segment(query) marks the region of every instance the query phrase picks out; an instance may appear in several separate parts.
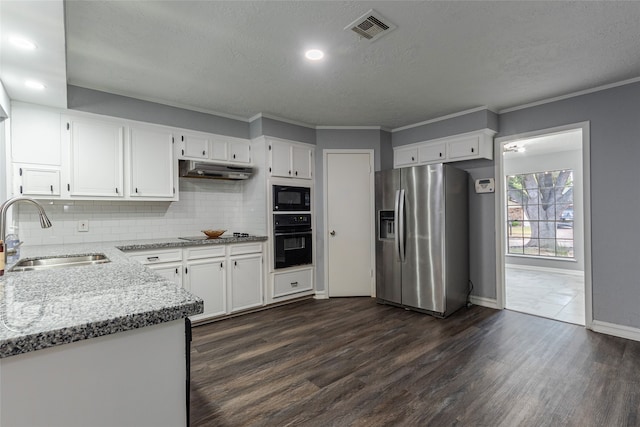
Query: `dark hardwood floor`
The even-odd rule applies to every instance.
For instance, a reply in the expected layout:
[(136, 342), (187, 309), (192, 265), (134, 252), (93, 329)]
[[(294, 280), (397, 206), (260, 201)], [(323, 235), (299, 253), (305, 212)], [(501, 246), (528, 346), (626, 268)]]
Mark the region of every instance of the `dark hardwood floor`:
[(338, 298), (293, 304), (193, 328), (191, 407), (192, 426), (616, 426), (640, 426), (640, 343), (590, 332), (582, 327), (509, 311), (498, 311), (476, 306), (463, 309), (445, 320), (376, 303), (371, 298)]

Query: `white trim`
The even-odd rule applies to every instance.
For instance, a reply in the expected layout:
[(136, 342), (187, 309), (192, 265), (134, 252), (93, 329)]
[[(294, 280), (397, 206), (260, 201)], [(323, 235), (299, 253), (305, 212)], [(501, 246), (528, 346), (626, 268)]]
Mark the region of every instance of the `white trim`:
[(391, 129), (392, 134), (393, 133), (417, 127), (449, 119), (469, 114), (480, 111), (487, 110), (495, 112), (486, 106), (481, 106), (466, 110), (455, 113), (420, 122), (408, 125), (397, 128)]
[(513, 107), (502, 109), (498, 111), (498, 114), (502, 114), (537, 106), (558, 101), (605, 90), (638, 82), (640, 81), (640, 77), (636, 77), (631, 79), (595, 87), (555, 97), (537, 101)]
[(495, 309), (500, 309), (500, 308), (497, 303), (497, 300), (495, 299), (483, 297), (478, 296), (470, 295), (469, 300), (472, 304), (476, 305), (490, 308)]
[(325, 289), (322, 291), (316, 291), (315, 296), (314, 294), (314, 299), (319, 299), (317, 300), (324, 299), (328, 299), (328, 295)]
[(505, 302), (505, 282), (504, 278), (505, 260), (504, 244), (506, 233), (505, 208), (504, 192), (505, 184), (502, 152), (505, 144), (519, 140), (572, 130), (582, 129), (583, 192), (584, 236), (584, 275), (585, 297), (585, 325), (587, 329), (593, 329), (593, 300), (591, 258), (591, 216), (590, 185), (590, 136), (589, 129), (590, 123), (587, 121), (540, 130), (496, 138), (494, 148), (495, 152), (496, 202), (495, 208), (497, 213), (495, 226), (496, 230), (496, 283), (497, 307), (503, 309)]
[(317, 130), (385, 130), (390, 131), (380, 126), (339, 126), (323, 125), (319, 125), (314, 128)]
[(255, 120), (260, 118), (264, 118), (278, 121), (290, 124), (308, 128), (315, 129), (315, 126), (310, 124), (280, 117), (274, 115), (263, 113), (258, 113), (245, 121), (252, 122)]
[(507, 266), (514, 269), (534, 271), (541, 272), (546, 272), (556, 274), (562, 274), (576, 276), (580, 277), (584, 277), (584, 271), (578, 270), (571, 270), (559, 268), (526, 265), (512, 264), (506, 263), (505, 267)]
[[(328, 167), (327, 163), (329, 154), (368, 154), (370, 167), (370, 195), (371, 195), (369, 212), (370, 212), (371, 225), (370, 236), (374, 236), (371, 240), (370, 255), (370, 263), (372, 271), (371, 278), (371, 297), (376, 297), (375, 267), (375, 188), (374, 171), (375, 173), (374, 153), (374, 149), (323, 149), (323, 229), (326, 237), (329, 235), (328, 228), (328, 206), (327, 201), (328, 178), (327, 173)], [(324, 291), (330, 298), (328, 275), (329, 271), (328, 258), (328, 245), (325, 237), (323, 250), (324, 256), (323, 268), (324, 272)]]
[(601, 333), (618, 337), (632, 340), (636, 341), (640, 341), (640, 329), (601, 321), (597, 320), (592, 321), (591, 329), (595, 332)]

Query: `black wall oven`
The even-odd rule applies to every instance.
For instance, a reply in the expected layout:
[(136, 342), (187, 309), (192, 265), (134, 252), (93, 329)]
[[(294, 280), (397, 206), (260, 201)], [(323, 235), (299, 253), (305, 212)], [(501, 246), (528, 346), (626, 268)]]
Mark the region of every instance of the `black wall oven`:
[(310, 212), (311, 210), (311, 202), (310, 187), (305, 187), (291, 186), (273, 185), (273, 212), (280, 212), (287, 211)]
[(274, 214), (274, 240), (274, 268), (278, 269), (302, 265), (312, 264), (312, 239), (311, 214)]

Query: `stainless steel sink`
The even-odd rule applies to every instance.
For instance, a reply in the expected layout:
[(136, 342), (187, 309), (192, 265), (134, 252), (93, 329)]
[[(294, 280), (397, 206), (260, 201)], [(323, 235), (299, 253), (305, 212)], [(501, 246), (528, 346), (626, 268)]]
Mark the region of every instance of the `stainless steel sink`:
[(74, 255), (62, 257), (45, 257), (26, 259), (17, 262), (9, 271), (14, 272), (45, 270), (55, 268), (61, 268), (77, 266), (82, 266), (106, 263), (110, 262), (106, 255), (98, 253), (93, 254), (79, 255)]

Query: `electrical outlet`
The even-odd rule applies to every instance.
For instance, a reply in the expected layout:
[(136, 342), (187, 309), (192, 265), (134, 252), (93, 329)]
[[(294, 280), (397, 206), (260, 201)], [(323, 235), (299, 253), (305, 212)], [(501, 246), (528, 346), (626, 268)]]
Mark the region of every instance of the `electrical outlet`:
[(81, 232), (88, 232), (89, 230), (89, 224), (88, 220), (79, 220), (78, 223), (78, 231)]

